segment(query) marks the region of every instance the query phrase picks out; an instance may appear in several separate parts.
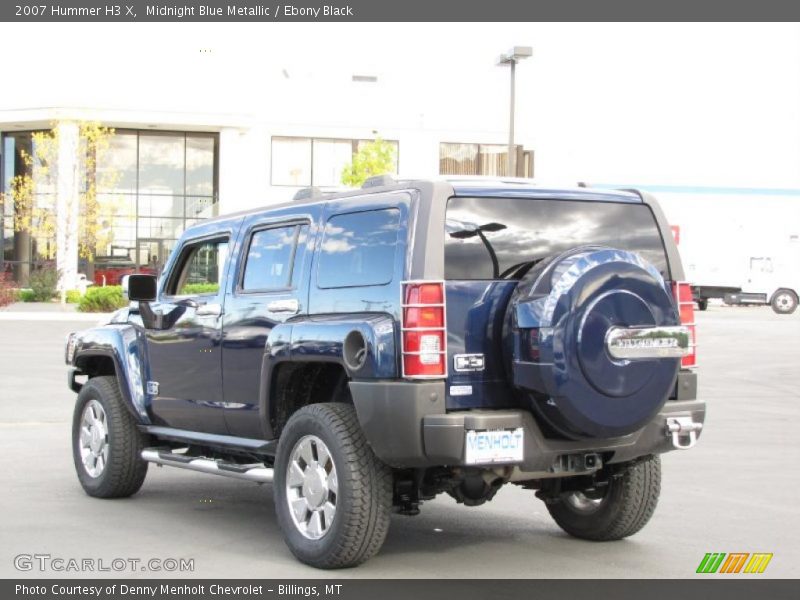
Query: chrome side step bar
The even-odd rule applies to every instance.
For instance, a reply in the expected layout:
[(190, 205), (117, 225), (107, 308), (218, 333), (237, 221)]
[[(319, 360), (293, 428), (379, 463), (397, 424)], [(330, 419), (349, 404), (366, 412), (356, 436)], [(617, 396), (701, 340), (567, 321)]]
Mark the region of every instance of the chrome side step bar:
[(269, 483), (273, 481), (274, 470), (259, 463), (251, 464), (245, 464), (227, 463), (223, 461), (200, 457), (188, 456), (157, 448), (149, 448), (142, 451), (141, 456), (143, 460), (162, 466), (166, 465), (179, 468), (200, 472), (224, 476), (237, 479), (259, 483)]

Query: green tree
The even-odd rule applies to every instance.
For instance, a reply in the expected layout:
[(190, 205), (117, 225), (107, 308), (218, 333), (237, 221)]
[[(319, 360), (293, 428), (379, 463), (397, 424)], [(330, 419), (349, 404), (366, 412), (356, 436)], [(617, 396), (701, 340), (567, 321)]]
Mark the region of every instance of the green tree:
[(359, 187), (370, 177), (395, 172), (396, 158), (395, 146), (378, 137), (373, 141), (363, 144), (359, 150), (353, 157), (352, 162), (346, 165), (342, 171), (341, 180), (342, 184), (353, 187)]
[[(88, 260), (90, 273), (86, 275), (91, 279), (96, 248), (109, 244), (112, 234), (104, 224), (102, 211), (118, 212), (117, 201), (107, 202), (108, 206), (101, 206), (97, 190), (113, 188), (119, 177), (118, 171), (105, 159), (108, 155), (115, 131), (97, 122), (79, 122), (77, 147), (68, 149), (75, 154), (74, 169), (71, 178), (74, 188), (68, 192), (64, 208), (67, 214), (60, 219), (55, 206), (40, 202), (39, 190), (56, 190), (58, 186), (58, 160), (60, 148), (60, 131), (56, 125), (50, 130), (33, 133), (33, 154), (22, 151), (22, 159), (26, 168), (24, 172), (14, 176), (10, 182), (8, 198), (4, 200), (14, 204), (14, 231), (44, 239), (54, 239), (61, 228), (65, 238), (77, 241), (78, 256)], [(47, 259), (55, 258), (55, 245), (50, 244), (41, 253)], [(63, 300), (65, 295), (65, 286), (60, 284)], [(103, 169), (98, 169), (98, 163), (106, 163)], [(72, 221), (73, 212), (77, 217), (77, 224)], [(73, 282), (65, 282), (68, 287)]]

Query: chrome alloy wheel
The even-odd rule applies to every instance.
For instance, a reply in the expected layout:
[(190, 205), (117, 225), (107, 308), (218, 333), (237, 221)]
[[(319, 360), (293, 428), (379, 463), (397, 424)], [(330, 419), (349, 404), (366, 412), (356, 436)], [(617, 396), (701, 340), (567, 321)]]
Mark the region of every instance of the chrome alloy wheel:
[(597, 492), (587, 493), (580, 491), (575, 491), (566, 495), (565, 500), (575, 511), (587, 514), (597, 511), (603, 503), (605, 496), (597, 494)]
[(80, 427), (80, 434), (78, 442), (80, 454), (84, 468), (90, 477), (97, 478), (103, 473), (108, 461), (109, 452), (107, 416), (101, 404), (96, 400), (90, 400), (83, 409)]
[(321, 439), (313, 435), (308, 435), (301, 438), (293, 447), (286, 477), (286, 497), (294, 524), (304, 537), (314, 540), (322, 538), (330, 529), (335, 518), (337, 505), (338, 484), (336, 468), (329, 450)]

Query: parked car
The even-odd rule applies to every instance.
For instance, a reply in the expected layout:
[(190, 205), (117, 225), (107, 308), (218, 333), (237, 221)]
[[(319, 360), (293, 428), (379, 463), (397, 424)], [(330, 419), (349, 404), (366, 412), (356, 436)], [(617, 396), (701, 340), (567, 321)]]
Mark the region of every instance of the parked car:
[(120, 285), (123, 277), (135, 273), (144, 273), (156, 275), (158, 270), (152, 265), (143, 265), (139, 268), (131, 259), (124, 257), (96, 257), (94, 267), (94, 284), (98, 286), (116, 285)]
[(576, 538), (613, 541), (637, 533), (654, 514), (660, 491), (660, 453), (694, 447), (704, 423), (705, 403), (696, 394), (693, 301), (676, 248), (657, 202), (647, 194), (628, 191), (544, 188), (526, 180), (475, 179), (401, 182), (377, 177), (360, 190), (328, 195), (303, 190), (294, 202), (211, 219), (186, 229), (159, 278), (139, 274), (128, 277), (128, 295), (139, 304), (115, 313), (109, 324), (69, 335), (66, 348), (70, 387), (78, 393), (73, 422), (73, 455), (78, 479), (88, 495), (105, 498), (131, 496), (141, 487), (150, 463), (272, 484), (277, 518), (289, 549), (304, 563), (323, 568), (356, 566), (378, 552), (386, 536), (391, 511), (415, 516), (424, 502), (444, 493), (469, 507), (488, 502), (506, 483), (523, 487), (542, 500), (558, 525)]

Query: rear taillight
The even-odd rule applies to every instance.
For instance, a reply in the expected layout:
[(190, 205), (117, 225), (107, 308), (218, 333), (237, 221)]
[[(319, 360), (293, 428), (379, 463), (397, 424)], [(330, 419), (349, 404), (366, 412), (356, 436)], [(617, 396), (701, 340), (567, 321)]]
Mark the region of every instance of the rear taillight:
[(446, 336), (444, 290), (443, 282), (414, 281), (403, 283), (403, 295), (401, 320), (402, 336), (402, 362), (403, 378), (437, 378), (446, 376)]
[(682, 358), (680, 366), (688, 368), (696, 366), (696, 328), (694, 312), (694, 303), (691, 285), (686, 282), (672, 282), (672, 288), (673, 294), (678, 308), (681, 324), (687, 327), (690, 332), (690, 354)]

